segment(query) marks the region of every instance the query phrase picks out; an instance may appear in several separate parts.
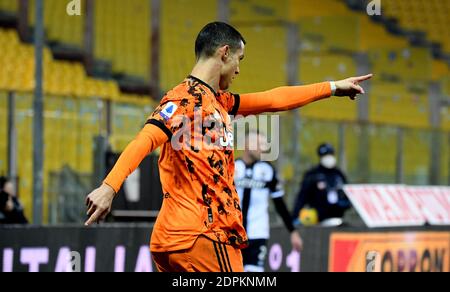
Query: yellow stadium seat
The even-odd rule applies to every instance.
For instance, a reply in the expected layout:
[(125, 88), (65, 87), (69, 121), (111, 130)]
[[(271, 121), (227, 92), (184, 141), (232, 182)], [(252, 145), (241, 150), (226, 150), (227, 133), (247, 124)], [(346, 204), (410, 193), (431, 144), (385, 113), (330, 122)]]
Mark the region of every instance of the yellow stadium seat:
[[(80, 16), (69, 16), (66, 11), (67, 1), (55, 0), (45, 0), (44, 19), (44, 23), (47, 34), (50, 40), (72, 45), (82, 48), (83, 46), (83, 34), (85, 17), (83, 11)], [(35, 21), (35, 0), (29, 0), (29, 20), (31, 25), (34, 25)], [(83, 10), (85, 6), (85, 0), (80, 1)]]
[[(161, 41), (160, 48), (161, 86), (163, 90), (169, 90), (181, 82), (189, 73), (195, 63), (194, 44), (197, 35), (201, 28), (209, 22), (217, 20), (217, 1), (203, 0), (174, 0), (170, 1), (162, 1), (161, 6)], [(201, 17), (193, 17), (193, 15), (197, 15), (201, 10)]]
[[(287, 84), (287, 73), (285, 65), (287, 61), (287, 53), (285, 47), (287, 40), (286, 32), (283, 26), (277, 25), (262, 25), (244, 26), (236, 25), (247, 42), (245, 57), (240, 66), (240, 75), (235, 81), (229, 90), (239, 93), (257, 92), (283, 86)], [(267, 42), (267, 35), (271, 35), (271, 41)], [(270, 57), (266, 56), (270, 53)]]
[(287, 0), (271, 1), (273, 0), (255, 0), (241, 1), (231, 0), (230, 3), (230, 22), (235, 23), (259, 23), (279, 21), (286, 18), (287, 13), (289, 4)]
[(424, 0), (411, 1), (403, 0), (387, 0), (383, 2), (383, 9), (388, 16), (397, 18), (399, 21), (401, 26), (407, 29), (424, 31), (430, 40), (441, 44), (444, 50), (448, 53), (450, 52), (449, 42), (450, 42), (449, 20), (448, 16), (450, 13), (450, 6), (449, 1), (433, 0), (424, 1)]
[(112, 62), (113, 71), (139, 77), (145, 80), (149, 80), (150, 56), (150, 29), (151, 9), (149, 1), (135, 0), (128, 1), (116, 0), (97, 0), (95, 3), (95, 57)]
[(0, 0), (0, 11), (4, 11), (12, 13), (16, 13), (18, 10), (18, 1), (16, 0)]
[[(307, 84), (325, 81), (338, 80), (356, 75), (356, 65), (354, 60), (349, 56), (338, 54), (305, 54), (300, 57), (299, 78), (302, 84)], [(301, 115), (311, 118), (315, 118), (337, 120), (356, 120), (357, 116), (357, 104), (347, 99), (332, 99), (321, 102), (314, 103), (300, 109)]]
[(379, 82), (374, 81), (372, 87), (370, 99), (369, 111), (370, 121), (377, 123), (401, 125), (405, 126), (423, 128), (429, 127), (429, 106), (427, 96), (427, 91), (414, 90), (402, 84), (395, 83)]

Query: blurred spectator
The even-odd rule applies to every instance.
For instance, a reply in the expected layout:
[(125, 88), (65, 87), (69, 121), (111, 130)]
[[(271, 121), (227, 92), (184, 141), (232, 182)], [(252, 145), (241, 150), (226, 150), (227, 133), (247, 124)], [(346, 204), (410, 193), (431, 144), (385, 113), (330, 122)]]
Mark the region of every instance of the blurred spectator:
[[(283, 199), (284, 191), (278, 178), (275, 168), (267, 162), (261, 160), (261, 156), (263, 149), (268, 149), (265, 146), (267, 139), (263, 134), (251, 131), (246, 137), (246, 148), (242, 158), (237, 160), (235, 166), (235, 183), (241, 202), (244, 226), (247, 232), (249, 243), (247, 248), (242, 250), (245, 272), (264, 272), (264, 266), (267, 253), (267, 242), (270, 235), (269, 202), (271, 198), (275, 206), (276, 210), (283, 220), (286, 228), (290, 235), (290, 239), (293, 249), (300, 251), (303, 245), (302, 239), (299, 233), (294, 227), (288, 210)], [(249, 141), (256, 141), (256, 149), (249, 149)]]
[(306, 225), (310, 225), (319, 222), (323, 224), (327, 221), (329, 222), (333, 219), (342, 219), (344, 212), (352, 206), (342, 187), (347, 183), (347, 179), (341, 170), (337, 168), (336, 162), (335, 151), (332, 145), (328, 144), (321, 144), (318, 149), (318, 154), (320, 158), (320, 163), (305, 174), (300, 191), (297, 198), (293, 214), (294, 222), (300, 223)]
[(16, 196), (14, 185), (8, 178), (4, 177), (0, 177), (0, 224), (26, 224), (29, 222), (25, 217), (23, 212), (23, 208), (20, 202)]

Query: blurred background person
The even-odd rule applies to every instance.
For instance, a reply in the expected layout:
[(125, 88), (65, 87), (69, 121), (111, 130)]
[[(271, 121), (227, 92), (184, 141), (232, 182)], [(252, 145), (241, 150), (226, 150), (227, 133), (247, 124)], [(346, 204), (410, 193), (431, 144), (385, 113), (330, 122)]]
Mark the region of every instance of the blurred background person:
[[(351, 204), (343, 189), (344, 185), (347, 184), (347, 179), (343, 172), (337, 166), (337, 160), (335, 155), (335, 151), (332, 145), (325, 143), (318, 147), (317, 152), (320, 159), (320, 163), (305, 173), (302, 183), (301, 189), (297, 197), (293, 214), (294, 222), (306, 225), (312, 225), (316, 223), (325, 223), (325, 221), (332, 219), (342, 219), (346, 210), (350, 208)], [(335, 221), (337, 226), (343, 221)]]
[[(290, 238), (293, 249), (300, 251), (303, 247), (303, 243), (300, 234), (294, 227), (288, 210), (283, 199), (284, 191), (281, 183), (277, 176), (277, 170), (269, 163), (261, 160), (262, 151), (268, 148), (266, 146), (267, 137), (264, 135), (255, 131), (250, 131), (246, 137), (246, 142), (245, 151), (241, 159), (236, 160), (235, 171), (235, 182), (241, 203), (244, 224), (249, 240), (249, 246), (243, 251), (244, 268), (246, 272), (264, 272), (264, 266), (267, 253), (267, 242), (270, 236), (269, 199), (271, 198), (275, 206), (277, 212), (283, 220), (286, 227), (290, 234)], [(257, 141), (256, 149), (250, 149), (249, 141)]]
[(13, 182), (9, 179), (5, 177), (0, 177), (0, 223), (5, 224), (26, 224), (29, 222), (24, 215), (23, 207), (16, 195), (15, 188)]

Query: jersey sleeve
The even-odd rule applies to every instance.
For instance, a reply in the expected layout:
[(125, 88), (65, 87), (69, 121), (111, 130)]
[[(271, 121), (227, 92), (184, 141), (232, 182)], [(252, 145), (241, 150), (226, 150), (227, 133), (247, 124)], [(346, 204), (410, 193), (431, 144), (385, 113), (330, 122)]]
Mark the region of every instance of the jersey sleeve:
[(180, 98), (164, 99), (161, 103), (150, 116), (147, 121), (147, 123), (155, 126), (161, 129), (167, 136), (169, 140), (170, 140), (175, 132), (185, 125), (187, 121), (192, 122), (194, 121), (194, 115), (197, 102), (193, 96), (188, 96), (185, 98)]
[(276, 88), (268, 91), (255, 93), (244, 94), (240, 95), (237, 113), (243, 115), (258, 114), (265, 112), (276, 112), (289, 110), (297, 108), (322, 99), (330, 97), (332, 93), (330, 82), (324, 82), (302, 86), (288, 86)]
[(113, 168), (104, 181), (104, 183), (113, 188), (116, 193), (118, 193), (124, 181), (139, 165), (145, 157), (161, 145), (167, 141), (167, 137), (161, 129), (152, 125), (146, 125), (137, 136), (126, 148), (121, 155)]
[(229, 92), (221, 92), (219, 96), (219, 100), (224, 107), (231, 116), (235, 116), (237, 115), (240, 104), (240, 95), (231, 93)]
[(268, 186), (270, 193), (272, 199), (284, 197), (284, 192), (283, 185), (279, 178), (278, 179), (278, 174), (274, 169), (272, 180), (269, 182)]

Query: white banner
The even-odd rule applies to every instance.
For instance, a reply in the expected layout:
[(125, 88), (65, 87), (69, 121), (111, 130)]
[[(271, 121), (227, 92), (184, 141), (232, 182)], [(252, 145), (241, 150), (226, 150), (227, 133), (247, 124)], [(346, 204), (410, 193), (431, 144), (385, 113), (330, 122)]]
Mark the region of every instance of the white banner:
[(431, 225), (450, 225), (450, 187), (416, 187), (401, 185), (346, 185), (345, 191), (357, 211), (368, 227), (387, 227), (410, 226), (420, 226), (427, 223)]

